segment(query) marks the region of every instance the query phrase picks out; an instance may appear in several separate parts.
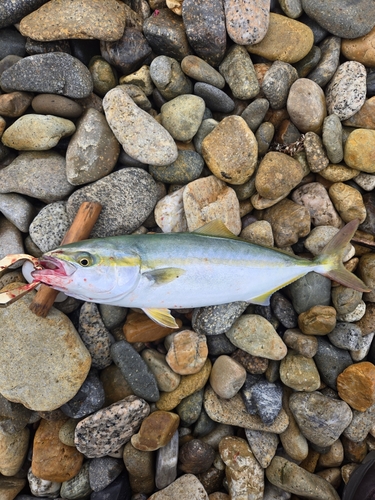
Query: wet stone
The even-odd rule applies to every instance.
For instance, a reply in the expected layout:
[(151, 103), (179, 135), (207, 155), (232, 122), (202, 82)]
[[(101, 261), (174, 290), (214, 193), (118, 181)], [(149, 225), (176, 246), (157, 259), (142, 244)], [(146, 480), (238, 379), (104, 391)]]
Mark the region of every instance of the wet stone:
[(224, 76), (226, 82), (229, 86), (234, 97), (244, 100), (249, 99), (253, 99), (259, 92), (260, 88), (251, 58), (245, 48), (235, 44), (227, 53), (219, 68), (220, 73)]
[(101, 55), (105, 60), (119, 70), (121, 74), (127, 75), (139, 69), (143, 65), (150, 55), (152, 50), (143, 34), (139, 29), (131, 27), (126, 27), (120, 39), (112, 42), (101, 42)]
[(281, 61), (275, 61), (265, 75), (263, 81), (261, 88), (270, 103), (271, 108), (276, 110), (284, 108), (287, 102), (289, 91), (293, 83), (297, 80), (298, 76), (296, 69), (288, 63)]
[(347, 351), (334, 346), (326, 339), (319, 336), (317, 337), (318, 343), (318, 349), (314, 359), (319, 371), (322, 381), (331, 388), (336, 390), (337, 388), (336, 382), (338, 375), (344, 371), (349, 366), (353, 363), (351, 356)]
[(344, 430), (350, 423), (352, 419), (352, 412), (349, 406), (345, 401), (337, 400), (324, 396), (318, 392), (313, 392), (309, 393), (296, 393), (292, 394), (289, 400), (290, 408), (304, 436), (310, 441), (318, 446), (324, 447), (332, 445), (339, 437)]
[(225, 86), (225, 82), (224, 77), (209, 64), (204, 60), (194, 55), (189, 55), (184, 58), (181, 62), (181, 67), (184, 73), (188, 76), (192, 78), (197, 81), (207, 83), (221, 89)]
[[(1, 87), (7, 92), (15, 90), (42, 93), (53, 93), (74, 98), (83, 98), (89, 96), (93, 89), (92, 79), (89, 71), (83, 63), (74, 57), (68, 54), (60, 52), (55, 53), (39, 54), (23, 58), (4, 72), (1, 76), (0, 81)], [(44, 75), (42, 79), (40, 75)]]
[(88, 376), (75, 396), (68, 402), (61, 406), (61, 410), (68, 416), (75, 419), (84, 417), (100, 409), (104, 405), (105, 399), (104, 390), (99, 378), (94, 372), (90, 372)]
[(169, 165), (164, 167), (156, 167), (150, 165), (149, 170), (150, 173), (156, 181), (164, 182), (170, 184), (186, 184), (200, 177), (204, 165), (204, 161), (201, 155), (194, 151), (180, 150), (176, 161)]
[(100, 215), (91, 233), (90, 238), (128, 234), (138, 228), (146, 219), (157, 202), (157, 187), (151, 176), (142, 169), (130, 167), (110, 174), (105, 177), (74, 192), (67, 201), (67, 212), (70, 218), (73, 219), (83, 201), (98, 201), (103, 207)]
[(93, 108), (87, 109), (77, 124), (77, 128), (75, 133), (69, 143), (66, 155), (66, 167), (68, 181), (74, 185), (80, 185), (95, 181), (111, 173), (117, 161), (120, 150), (120, 146), (102, 114)]
[(182, 5), (182, 15), (188, 40), (195, 53), (209, 64), (215, 67), (219, 64), (223, 57), (226, 49), (226, 39), (227, 37), (225, 23), (224, 4), (219, 0), (185, 0)]
[(175, 14), (168, 9), (163, 8), (158, 11), (157, 15), (154, 14), (146, 19), (143, 26), (144, 34), (148, 42), (156, 54), (163, 55), (174, 58), (180, 61), (186, 56), (191, 54), (191, 50), (188, 41), (187, 35), (181, 17)]
[(223, 91), (207, 83), (197, 82), (194, 86), (194, 94), (202, 98), (207, 106), (212, 112), (216, 112), (229, 113), (234, 110), (235, 104), (233, 100)]
[(320, 45), (321, 53), (321, 57), (315, 69), (308, 74), (308, 78), (315, 82), (320, 86), (323, 87), (330, 81), (338, 67), (340, 54), (341, 42), (341, 38), (334, 36), (327, 36)]
[(148, 404), (142, 399), (135, 396), (129, 396), (105, 408), (100, 410), (80, 421), (75, 430), (75, 443), (77, 448), (89, 458), (101, 457), (117, 450), (130, 439), (133, 434), (138, 430), (142, 421), (148, 414), (150, 410)]
[(85, 302), (82, 306), (80, 311), (78, 331), (85, 345), (91, 354), (92, 360), (92, 366), (95, 368), (102, 369), (110, 365), (112, 361), (110, 352), (111, 342), (110, 334), (104, 325), (99, 312), (98, 307), (95, 303)]

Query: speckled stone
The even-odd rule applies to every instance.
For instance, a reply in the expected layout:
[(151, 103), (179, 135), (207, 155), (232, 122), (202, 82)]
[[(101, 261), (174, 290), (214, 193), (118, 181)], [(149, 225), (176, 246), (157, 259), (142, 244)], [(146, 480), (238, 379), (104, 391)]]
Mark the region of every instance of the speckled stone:
[(337, 347), (342, 349), (353, 350), (359, 350), (361, 346), (361, 342), (362, 334), (361, 329), (356, 325), (352, 323), (344, 322), (338, 322), (336, 326), (333, 330), (328, 336), (331, 343)]
[(174, 481), (168, 486), (150, 496), (147, 500), (172, 500), (178, 498), (183, 498), (183, 496), (192, 500), (209, 500), (207, 493), (202, 484), (193, 474), (184, 474)]
[(296, 391), (305, 391), (309, 392), (317, 390), (320, 386), (321, 383), (319, 373), (315, 363), (310, 357), (306, 357), (290, 349), (287, 355), (281, 362), (280, 369), (280, 379), (286, 386), (290, 387)]
[(304, 133), (310, 131), (318, 133), (322, 127), (324, 118), (326, 117), (326, 108), (324, 92), (318, 84), (311, 80), (306, 78), (300, 78), (291, 85), (289, 93), (287, 97), (287, 109), (291, 119), (300, 132)]
[(21, 151), (26, 150), (47, 150), (56, 146), (60, 139), (72, 135), (75, 131), (75, 126), (73, 122), (64, 118), (56, 117), (52, 115), (27, 114), (19, 118), (9, 127), (5, 130), (2, 136), (2, 141), (4, 145)]
[(368, 33), (373, 27), (375, 23), (375, 14), (372, 7), (372, 3), (367, 0), (361, 0), (353, 4), (350, 0), (346, 0), (340, 3), (335, 2), (329, 5), (323, 0), (302, 0), (302, 6), (307, 15), (317, 22), (331, 33), (339, 37), (346, 38), (354, 38), (362, 36)]
[(150, 165), (149, 170), (150, 173), (156, 181), (164, 182), (170, 184), (177, 184), (184, 185), (200, 177), (204, 166), (204, 161), (201, 155), (194, 151), (184, 150), (180, 150), (176, 161), (171, 164), (164, 167), (158, 167)]
[(337, 385), (336, 381), (339, 374), (353, 363), (351, 356), (346, 350), (340, 349), (334, 346), (325, 338), (319, 336), (317, 337), (318, 343), (318, 349), (316, 355), (314, 356), (314, 360), (318, 368), (322, 381), (332, 389), (337, 390)]
[(269, 25), (266, 36), (258, 43), (254, 45), (248, 45), (247, 50), (252, 54), (256, 54), (272, 61), (278, 60), (292, 64), (300, 60), (308, 54), (313, 45), (313, 33), (308, 26), (300, 22), (275, 13), (270, 12)]
[(350, 439), (355, 442), (359, 442), (364, 440), (367, 436), (370, 431), (372, 436), (373, 430), (375, 409), (375, 405), (371, 405), (367, 410), (363, 411), (353, 410), (353, 418), (351, 422), (348, 426), (344, 431), (343, 434)]
[(201, 82), (197, 82), (194, 86), (194, 94), (200, 97), (204, 100), (205, 104), (211, 112), (229, 113), (234, 110), (235, 106), (233, 99), (226, 93), (218, 88), (206, 83)]
[(329, 193), (334, 205), (344, 222), (348, 222), (354, 219), (358, 218), (361, 223), (366, 219), (366, 209), (360, 192), (356, 189), (343, 183), (339, 182), (340, 183), (334, 183), (329, 189)]
[(182, 7), (182, 15), (189, 43), (196, 54), (212, 66), (217, 66), (222, 59), (226, 49), (227, 36), (226, 32), (224, 6), (222, 0), (184, 0)]
[(253, 99), (259, 92), (260, 88), (251, 58), (245, 48), (239, 45), (234, 45), (229, 50), (220, 65), (219, 68), (220, 73), (224, 76), (226, 82), (229, 86), (234, 97), (244, 100), (249, 99)]
[(127, 381), (135, 394), (151, 402), (159, 401), (159, 392), (155, 377), (149, 370), (147, 365), (132, 345), (124, 340), (119, 341), (114, 343), (111, 348), (111, 356), (114, 362), (120, 369), (124, 377)]
[(319, 498), (319, 500), (339, 500), (340, 498), (333, 486), (324, 479), (315, 474), (309, 472), (292, 462), (282, 457), (275, 456), (266, 471), (266, 477), (271, 483), (285, 491), (293, 493), (299, 497), (312, 498)]
[[(31, 467), (30, 467), (27, 474), (28, 485), (32, 494), (36, 496), (43, 495), (49, 495), (52, 497), (56, 497), (59, 493), (61, 486), (61, 482), (54, 482), (42, 479), (35, 476), (32, 472)], [(34, 498), (33, 496), (28, 498)]]
[(108, 456), (104, 456), (106, 457), (93, 458), (88, 464), (89, 485), (93, 491), (101, 491), (111, 483), (121, 472), (123, 468), (119, 460)]
[(7, 194), (0, 194), (0, 212), (18, 229), (23, 232), (27, 233), (31, 222), (35, 213), (35, 210), (32, 204), (24, 197), (14, 193)]
[(61, 409), (67, 417), (78, 419), (86, 416), (100, 409), (104, 405), (105, 397), (103, 386), (97, 374), (91, 371), (88, 376), (75, 396), (68, 402), (61, 406)]
[(224, 77), (209, 64), (201, 58), (194, 55), (189, 55), (184, 58), (181, 62), (181, 67), (184, 73), (192, 78), (197, 81), (207, 83), (221, 89), (225, 86), (225, 82)]
[(292, 394), (289, 400), (290, 408), (302, 432), (307, 439), (318, 446), (324, 447), (332, 445), (339, 437), (343, 431), (350, 423), (352, 419), (352, 412), (347, 402), (325, 396), (318, 392), (313, 392), (309, 393), (305, 393), (296, 393)]
[(371, 130), (359, 128), (360, 129), (354, 129), (349, 135), (344, 147), (344, 161), (348, 166), (367, 173), (373, 174), (375, 171), (374, 163), (372, 158), (375, 150), (374, 144), (375, 130)]
[(63, 201), (59, 202), (53, 202), (44, 207), (33, 220), (30, 225), (29, 230), (30, 236), (33, 241), (43, 253), (51, 250), (59, 246), (64, 236), (70, 225), (70, 221), (66, 211), (66, 202)]
[[(139, 108), (124, 90), (120, 87), (116, 87), (107, 93), (103, 101), (103, 106), (108, 123), (117, 139), (128, 154), (132, 157), (144, 163), (148, 163), (154, 165), (166, 165), (171, 163), (177, 159), (177, 148), (170, 134), (147, 113)], [(129, 130), (133, 130), (133, 134), (129, 135)]]
[(49, 0), (31, 0), (25, 4), (24, 0), (3, 0), (0, 11), (0, 28), (2, 28), (18, 22), (25, 16), (31, 12), (37, 9)]
[[(150, 77), (164, 99), (169, 100), (173, 99), (178, 96), (184, 94), (191, 94), (193, 89), (193, 85), (191, 81), (184, 73), (179, 63), (176, 59), (163, 55), (159, 55), (153, 60), (150, 66)], [(196, 57), (194, 56), (186, 56), (189, 57)]]
[[(263, 423), (267, 425), (273, 424), (279, 415), (282, 408), (282, 388), (280, 384), (271, 382), (262, 378), (261, 378), (253, 384), (250, 381), (250, 390), (247, 392), (247, 383), (248, 379), (253, 379), (252, 375), (247, 375), (247, 379), (242, 390), (242, 396), (246, 407), (250, 414), (253, 410), (253, 405), (255, 411), (260, 417)], [(246, 398), (249, 393), (250, 399)]]
[(66, 154), (66, 169), (68, 181), (74, 185), (80, 185), (95, 181), (111, 173), (117, 161), (120, 150), (120, 146), (102, 114), (93, 108), (89, 108), (85, 112), (77, 124), (77, 128), (75, 133), (69, 142)]
[(23, 18), (20, 24), (20, 31), (22, 35), (40, 41), (47, 41), (72, 38), (77, 39), (81, 38), (86, 39), (96, 38), (100, 40), (113, 41), (121, 38), (125, 27), (125, 10), (114, 0), (90, 0), (90, 2), (83, 0), (79, 0), (73, 4), (68, 0), (56, 0), (47, 4)]
[(60, 95), (43, 93), (36, 96), (32, 99), (31, 105), (34, 111), (39, 114), (54, 115), (70, 119), (78, 118), (82, 114), (83, 110), (82, 106), (78, 103), (69, 98)]
[(196, 308), (193, 313), (192, 322), (193, 329), (199, 333), (207, 335), (207, 336), (218, 335), (226, 332), (241, 315), (245, 310), (247, 306), (247, 302), (236, 302), (214, 306)]
[(22, 237), (22, 234), (9, 220), (2, 216), (0, 216), (0, 251), (1, 259), (9, 254), (18, 253), (24, 253), (24, 249)]
[(76, 190), (69, 198), (67, 202), (67, 212), (70, 218), (73, 219), (83, 201), (96, 201), (102, 204), (102, 211), (91, 233), (91, 237), (98, 237), (111, 236), (130, 233), (139, 227), (147, 218), (156, 204), (157, 198), (157, 185), (150, 175), (142, 169), (129, 167), (110, 174), (102, 179)]
[(143, 27), (144, 34), (149, 44), (157, 55), (163, 55), (174, 58), (180, 61), (185, 57), (192, 53), (191, 49), (189, 45), (188, 36), (183, 23), (181, 17), (175, 14), (171, 10), (164, 8), (157, 8), (157, 15), (154, 14), (145, 20)]
[(268, 432), (245, 429), (246, 438), (250, 446), (252, 452), (262, 468), (267, 468), (275, 454), (279, 441), (277, 434)]
[[(24, 58), (2, 73), (0, 80), (1, 87), (7, 92), (16, 90), (43, 93), (53, 93), (75, 98), (83, 98), (89, 96), (93, 89), (93, 85), (91, 75), (86, 66), (78, 59), (68, 54), (60, 52), (52, 52), (54, 53), (38, 54)], [(42, 79), (40, 75), (46, 75)]]
[(333, 77), (325, 90), (327, 107), (328, 114), (336, 114), (342, 120), (346, 120), (356, 113), (363, 105), (366, 99), (366, 69), (362, 64), (356, 61), (348, 61), (339, 66)]
[(308, 74), (308, 78), (315, 82), (320, 86), (323, 87), (330, 81), (338, 67), (339, 63), (341, 43), (341, 39), (339, 37), (331, 36), (327, 36), (320, 45), (321, 53), (321, 57), (315, 69)]
[(286, 62), (285, 62), (279, 60), (274, 62), (265, 75), (261, 87), (262, 91), (269, 102), (272, 109), (278, 110), (284, 108), (287, 102), (288, 95), (292, 85), (296, 81), (298, 77), (296, 69)]
[(225, 182), (237, 185), (242, 184), (249, 180), (255, 169), (257, 161), (257, 155), (258, 149), (255, 137), (243, 118), (236, 116), (230, 116), (223, 119), (214, 129), (210, 134), (206, 136), (202, 143), (202, 154), (208, 167), (215, 176)]
[(264, 38), (267, 32), (269, 21), (269, 8), (270, 2), (267, 0), (260, 0), (256, 1), (246, 0), (239, 4), (229, 0), (224, 0), (226, 27), (229, 37), (237, 44), (241, 45), (256, 44)]
[(150, 409), (148, 404), (142, 399), (135, 396), (128, 396), (128, 397), (94, 413), (79, 422), (75, 431), (75, 442), (77, 449), (90, 458), (101, 457), (117, 450), (130, 439), (133, 434), (138, 430), (142, 421), (149, 413)]
[[(222, 459), (226, 466), (225, 471), (228, 484), (229, 493), (231, 498), (251, 498), (255, 500), (263, 500), (264, 484), (264, 477), (263, 470), (254, 456), (246, 440), (238, 437), (228, 436), (221, 441), (219, 447), (219, 452)], [(241, 455), (241, 460), (236, 459)]]

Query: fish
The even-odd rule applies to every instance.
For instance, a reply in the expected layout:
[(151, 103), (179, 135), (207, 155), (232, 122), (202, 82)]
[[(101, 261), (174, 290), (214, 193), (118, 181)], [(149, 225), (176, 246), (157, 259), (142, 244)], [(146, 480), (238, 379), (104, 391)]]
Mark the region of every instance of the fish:
[(345, 268), (342, 262), (345, 251), (359, 224), (359, 220), (354, 220), (345, 225), (324, 248), (321, 254), (312, 260), (293, 255), (284, 251), (251, 243), (236, 236), (219, 220), (215, 220), (190, 233), (170, 233), (138, 234), (91, 239), (61, 246), (44, 254), (40, 259), (41, 269), (34, 270), (31, 274), (34, 279), (68, 295), (84, 301), (140, 309), (158, 324), (172, 328), (179, 327), (169, 310), (203, 307), (240, 301), (267, 306), (273, 293), (309, 273), (314, 271), (350, 288), (363, 292), (371, 291), (362, 280)]

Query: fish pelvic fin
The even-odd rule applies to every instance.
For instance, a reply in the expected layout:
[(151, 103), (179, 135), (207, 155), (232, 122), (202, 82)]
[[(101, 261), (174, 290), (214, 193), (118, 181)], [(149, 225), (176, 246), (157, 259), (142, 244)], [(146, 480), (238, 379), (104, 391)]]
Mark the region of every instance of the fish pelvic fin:
[(356, 290), (360, 292), (370, 292), (371, 290), (364, 282), (355, 275), (346, 269), (342, 262), (347, 246), (357, 230), (359, 223), (359, 219), (354, 219), (345, 225), (328, 243), (324, 248), (321, 254), (314, 260), (317, 265), (321, 265), (326, 269), (321, 274), (345, 286)]
[(171, 328), (179, 328), (179, 327), (174, 317), (170, 314), (170, 310), (166, 308), (142, 308), (143, 311), (148, 317), (161, 326)]

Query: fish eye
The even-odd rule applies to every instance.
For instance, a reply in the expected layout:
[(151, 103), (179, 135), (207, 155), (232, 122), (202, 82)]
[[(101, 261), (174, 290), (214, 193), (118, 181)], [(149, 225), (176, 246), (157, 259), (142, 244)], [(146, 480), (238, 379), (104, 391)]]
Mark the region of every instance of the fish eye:
[(82, 266), (83, 267), (87, 267), (91, 265), (92, 265), (93, 261), (92, 257), (90, 254), (86, 253), (79, 255), (76, 260), (77, 260), (78, 264)]

